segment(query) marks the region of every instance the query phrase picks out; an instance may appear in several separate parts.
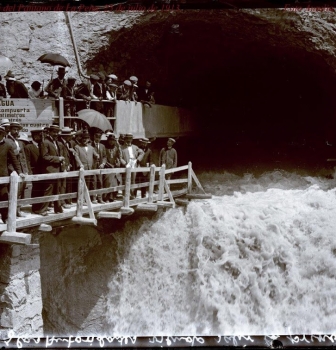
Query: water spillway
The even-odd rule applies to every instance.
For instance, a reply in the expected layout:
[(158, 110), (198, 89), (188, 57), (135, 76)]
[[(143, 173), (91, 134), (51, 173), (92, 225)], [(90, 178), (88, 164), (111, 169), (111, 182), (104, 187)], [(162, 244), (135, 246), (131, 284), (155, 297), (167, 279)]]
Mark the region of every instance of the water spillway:
[(44, 312), (44, 325), (46, 334), (91, 334), (183, 335), (246, 334), (298, 334), (329, 333), (336, 326), (333, 309), (335, 281), (334, 270), (336, 246), (333, 242), (335, 223), (335, 193), (333, 180), (276, 171), (256, 177), (250, 175), (218, 174), (204, 188), (214, 190), (217, 194), (212, 200), (192, 202), (186, 209), (178, 208), (129, 221), (120, 221), (114, 229), (105, 221), (99, 232), (91, 229), (60, 231), (57, 235), (43, 234), (41, 241), (41, 275)]

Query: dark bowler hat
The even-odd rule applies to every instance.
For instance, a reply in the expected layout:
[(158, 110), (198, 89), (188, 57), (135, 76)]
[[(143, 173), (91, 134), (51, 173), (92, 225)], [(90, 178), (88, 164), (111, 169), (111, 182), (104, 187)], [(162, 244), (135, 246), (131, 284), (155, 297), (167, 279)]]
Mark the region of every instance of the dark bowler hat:
[(91, 80), (99, 81), (100, 78), (96, 75), (95, 74), (91, 74), (90, 77)]
[(7, 133), (4, 127), (0, 126), (0, 133), (1, 133), (6, 135)]
[(65, 127), (61, 129), (60, 136), (68, 136), (72, 135), (72, 133), (73, 129), (68, 127)]
[(4, 78), (7, 80), (15, 80), (15, 77), (13, 73), (11, 73), (13, 72), (9, 70)]
[(59, 67), (58, 68), (58, 72), (62, 72), (60, 71), (64, 72), (65, 71), (65, 67), (61, 66)]
[(34, 81), (31, 85), (32, 88), (36, 90), (38, 90), (41, 86), (42, 84), (38, 81)]
[(11, 124), (10, 122), (10, 127), (20, 127), (18, 128), (22, 129), (22, 127), (20, 123), (18, 122), (12, 122)]
[(151, 143), (151, 141), (147, 138), (142, 138), (138, 141), (146, 143)]
[(39, 129), (32, 129), (30, 130), (31, 134), (33, 134), (42, 133), (43, 131), (43, 129), (41, 128), (37, 128)]
[(69, 81), (76, 81), (76, 78), (72, 76), (71, 76), (66, 79)]
[(53, 124), (51, 125), (50, 125), (48, 129), (51, 130), (55, 130), (60, 131), (60, 129), (59, 125)]
[(173, 142), (174, 144), (176, 141), (176, 140), (172, 138), (169, 138), (168, 140)]

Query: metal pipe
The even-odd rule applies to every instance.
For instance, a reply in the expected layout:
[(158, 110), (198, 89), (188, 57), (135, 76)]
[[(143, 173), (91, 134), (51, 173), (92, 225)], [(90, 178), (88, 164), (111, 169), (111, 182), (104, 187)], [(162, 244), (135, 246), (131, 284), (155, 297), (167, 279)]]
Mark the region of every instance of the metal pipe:
[(83, 76), (83, 77), (88, 79), (90, 78), (86, 75), (84, 73), (82, 69), (78, 52), (77, 47), (74, 36), (72, 26), (71, 18), (69, 13), (67, 12), (65, 12), (69, 25), (70, 33), (72, 41), (75, 54), (77, 64), (79, 75)]

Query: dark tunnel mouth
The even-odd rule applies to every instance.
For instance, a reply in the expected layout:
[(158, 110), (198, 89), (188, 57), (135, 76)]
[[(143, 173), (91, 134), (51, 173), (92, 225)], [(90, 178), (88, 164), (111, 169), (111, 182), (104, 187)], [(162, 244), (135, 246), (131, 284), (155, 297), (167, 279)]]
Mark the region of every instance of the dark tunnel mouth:
[[(197, 136), (180, 141), (182, 157), (186, 154), (206, 167), (215, 164), (220, 167), (236, 164), (253, 164), (262, 163), (270, 166), (288, 163), (302, 167), (321, 167), (334, 151), (333, 146), (326, 147), (326, 141), (333, 145), (336, 141), (333, 131), (336, 125), (334, 121), (335, 105), (332, 94), (336, 87), (335, 74), (326, 62), (328, 57), (313, 51), (309, 45), (303, 46), (302, 41), (310, 39), (308, 33), (303, 40), (296, 32), (283, 36), (274, 25), (261, 20), (249, 14), (233, 13), (231, 19), (221, 13), (207, 16), (199, 12), (195, 15), (181, 13), (139, 24), (131, 30), (122, 30), (110, 47), (98, 53), (94, 59), (87, 63), (88, 70), (116, 71), (118, 76), (125, 77), (136, 74), (140, 81), (151, 80), (157, 92), (157, 103), (190, 108), (195, 112), (199, 128)], [(175, 24), (179, 24), (179, 31), (174, 33), (170, 28)]]

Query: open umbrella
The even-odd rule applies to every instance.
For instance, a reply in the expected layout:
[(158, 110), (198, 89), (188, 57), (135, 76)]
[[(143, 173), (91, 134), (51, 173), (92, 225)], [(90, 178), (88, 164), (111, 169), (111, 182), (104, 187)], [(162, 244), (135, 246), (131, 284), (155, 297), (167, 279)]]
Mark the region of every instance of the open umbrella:
[[(36, 59), (42, 63), (48, 63), (54, 67), (57, 66), (62, 66), (64, 67), (69, 66), (70, 68), (70, 63), (68, 62), (66, 58), (65, 59), (62, 55), (55, 53), (47, 53)], [(53, 74), (54, 68), (51, 75), (51, 79), (53, 78)]]
[(63, 55), (52, 53), (47, 53), (36, 59), (42, 63), (48, 63), (52, 65), (53, 66), (59, 65), (64, 67), (69, 66), (70, 68), (70, 64), (67, 60), (67, 59), (62, 56)]
[(0, 75), (6, 75), (8, 71), (12, 68), (12, 61), (7, 57), (3, 55), (0, 55)]
[(77, 112), (78, 116), (78, 118), (84, 121), (91, 127), (95, 127), (103, 131), (103, 132), (106, 130), (111, 129), (111, 125), (109, 121), (106, 117), (106, 116), (95, 110), (89, 109), (84, 109)]

